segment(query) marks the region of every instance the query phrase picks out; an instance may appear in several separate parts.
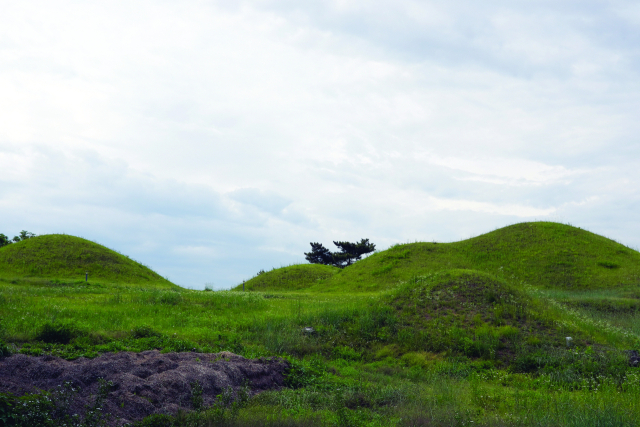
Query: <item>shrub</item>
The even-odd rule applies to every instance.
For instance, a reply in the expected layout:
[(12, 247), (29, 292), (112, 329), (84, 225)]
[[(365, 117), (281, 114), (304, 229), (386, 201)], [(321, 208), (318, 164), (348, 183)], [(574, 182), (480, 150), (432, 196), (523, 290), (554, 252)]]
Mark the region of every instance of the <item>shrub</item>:
[(73, 339), (83, 334), (82, 333), (79, 327), (73, 323), (69, 322), (47, 322), (42, 325), (39, 331), (35, 337), (36, 340), (48, 343), (68, 344)]
[(202, 396), (203, 392), (202, 386), (197, 381), (192, 383), (191, 384), (191, 401), (193, 409), (197, 411), (201, 411), (203, 409), (204, 401)]
[(5, 426), (15, 426), (17, 423), (17, 416), (14, 408), (16, 404), (16, 398), (12, 394), (4, 393), (0, 393), (0, 425)]
[(583, 351), (579, 349), (568, 349), (549, 347), (530, 347), (524, 346), (519, 348), (511, 368), (512, 372), (535, 372), (549, 375), (557, 383), (570, 388), (576, 386), (582, 378), (590, 378), (596, 380), (606, 377), (621, 380), (629, 369), (627, 357), (624, 353), (614, 350), (594, 350), (591, 346)]
[(174, 425), (173, 419), (171, 416), (164, 414), (154, 414), (135, 424), (136, 427), (170, 427)]
[(143, 325), (139, 326), (135, 326), (132, 330), (132, 337), (136, 339), (142, 338), (157, 337), (161, 336), (161, 334), (153, 329), (153, 328), (147, 325)]
[(362, 358), (362, 354), (350, 347), (343, 346), (339, 346), (334, 348), (334, 355), (338, 358), (349, 360), (359, 360)]
[(181, 294), (177, 292), (165, 292), (160, 296), (159, 301), (160, 303), (170, 305), (176, 305), (182, 302), (183, 299)]
[(106, 397), (113, 384), (100, 379), (100, 384), (98, 392), (92, 405), (86, 405), (83, 412), (77, 413), (72, 409), (75, 397), (79, 390), (75, 389), (69, 381), (59, 386), (51, 392), (43, 391), (33, 394), (27, 394), (19, 397), (9, 393), (0, 393), (0, 426), (30, 427), (34, 426), (45, 427), (73, 426), (78, 427), (106, 427), (109, 416), (103, 410)]
[(11, 352), (9, 348), (5, 342), (1, 339), (0, 340), (0, 359), (11, 355)]
[(308, 362), (289, 358), (290, 367), (285, 374), (285, 386), (295, 389), (302, 388), (317, 383), (324, 375), (324, 366), (322, 366), (322, 362), (317, 359), (314, 359)]

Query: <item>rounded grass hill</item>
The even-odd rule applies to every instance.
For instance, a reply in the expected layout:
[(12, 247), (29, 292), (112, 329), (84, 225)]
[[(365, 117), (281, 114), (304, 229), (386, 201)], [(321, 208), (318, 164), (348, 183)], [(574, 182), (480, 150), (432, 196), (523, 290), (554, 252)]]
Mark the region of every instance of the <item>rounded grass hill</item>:
[[(287, 290), (292, 291), (303, 290), (318, 284), (331, 277), (340, 271), (340, 268), (325, 265), (315, 264), (302, 264), (284, 267), (268, 272), (263, 272), (245, 283), (245, 290), (252, 291)], [(242, 290), (242, 285), (235, 289)]]
[[(437, 353), (454, 350), (467, 356), (494, 359), (511, 360), (521, 345), (542, 345), (561, 346), (568, 331), (557, 327), (556, 320), (557, 313), (552, 315), (547, 305), (507, 282), (489, 274), (477, 271), (453, 269), (428, 275), (405, 284), (383, 298), (387, 305), (393, 309), (397, 316), (398, 341), (405, 351), (426, 350)], [(570, 332), (576, 343), (584, 344), (588, 338), (574, 327)]]
[(85, 273), (89, 273), (89, 282), (103, 282), (124, 284), (149, 285), (156, 287), (178, 287), (150, 269), (127, 257), (103, 246), (85, 239), (68, 235), (52, 234), (38, 236), (5, 246), (0, 249), (0, 277), (7, 279), (28, 278), (42, 278), (67, 281), (84, 281)]
[[(309, 264), (280, 268), (257, 276), (246, 282), (246, 289), (265, 291), (296, 291), (305, 290), (313, 292), (377, 292), (393, 288), (402, 283), (432, 272), (454, 269), (468, 269), (486, 272), (511, 281), (519, 281), (540, 287), (572, 290), (606, 288), (640, 284), (640, 253), (610, 239), (573, 226), (550, 222), (529, 222), (509, 226), (466, 240), (450, 243), (425, 242), (397, 245), (387, 250), (376, 253), (342, 270), (326, 267), (326, 274), (319, 275), (315, 272), (318, 266)], [(297, 276), (306, 278), (297, 282), (290, 273), (295, 270)]]

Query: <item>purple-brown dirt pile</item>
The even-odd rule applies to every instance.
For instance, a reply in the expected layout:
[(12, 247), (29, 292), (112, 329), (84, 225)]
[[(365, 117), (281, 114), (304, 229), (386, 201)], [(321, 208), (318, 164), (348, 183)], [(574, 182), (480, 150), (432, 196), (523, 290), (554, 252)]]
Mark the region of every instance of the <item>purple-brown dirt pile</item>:
[(206, 353), (161, 353), (155, 350), (138, 353), (125, 352), (104, 354), (94, 359), (81, 358), (71, 361), (49, 356), (33, 357), (19, 354), (0, 360), (0, 392), (9, 392), (19, 395), (45, 390), (50, 391), (69, 382), (79, 390), (71, 409), (80, 410), (93, 403), (99, 388), (99, 378), (113, 383), (102, 411), (111, 414), (111, 424), (116, 425), (136, 421), (155, 413), (175, 414), (180, 408), (187, 410), (192, 409), (192, 386), (196, 383), (202, 387), (202, 396), (205, 407), (213, 404), (216, 396), (229, 387), (234, 390), (247, 385), (253, 394), (263, 390), (281, 388), (284, 383), (284, 374), (289, 366), (287, 361), (278, 358), (250, 360), (228, 352), (210, 354)]

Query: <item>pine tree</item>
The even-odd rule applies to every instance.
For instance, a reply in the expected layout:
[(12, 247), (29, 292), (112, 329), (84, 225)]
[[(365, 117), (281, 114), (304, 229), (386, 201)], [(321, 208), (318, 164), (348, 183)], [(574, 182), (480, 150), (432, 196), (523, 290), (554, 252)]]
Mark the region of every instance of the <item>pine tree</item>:
[(320, 243), (311, 242), (312, 251), (308, 253), (305, 253), (305, 257), (310, 263), (319, 264), (331, 265), (333, 257), (331, 252)]
[(330, 265), (341, 268), (348, 266), (361, 259), (363, 255), (373, 252), (375, 249), (375, 244), (369, 242), (369, 239), (361, 239), (360, 242), (354, 243), (343, 241), (336, 241), (332, 242), (341, 250), (333, 253), (319, 243), (310, 243), (313, 250), (309, 253), (305, 253), (305, 258), (311, 263)]

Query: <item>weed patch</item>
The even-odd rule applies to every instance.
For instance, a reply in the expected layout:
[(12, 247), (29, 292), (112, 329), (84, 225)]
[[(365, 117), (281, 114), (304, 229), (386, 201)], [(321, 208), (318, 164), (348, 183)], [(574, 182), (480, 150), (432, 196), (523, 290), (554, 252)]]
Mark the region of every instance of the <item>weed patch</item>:
[(42, 325), (34, 338), (38, 341), (51, 344), (68, 344), (73, 339), (82, 335), (84, 333), (79, 326), (73, 322), (47, 322)]

